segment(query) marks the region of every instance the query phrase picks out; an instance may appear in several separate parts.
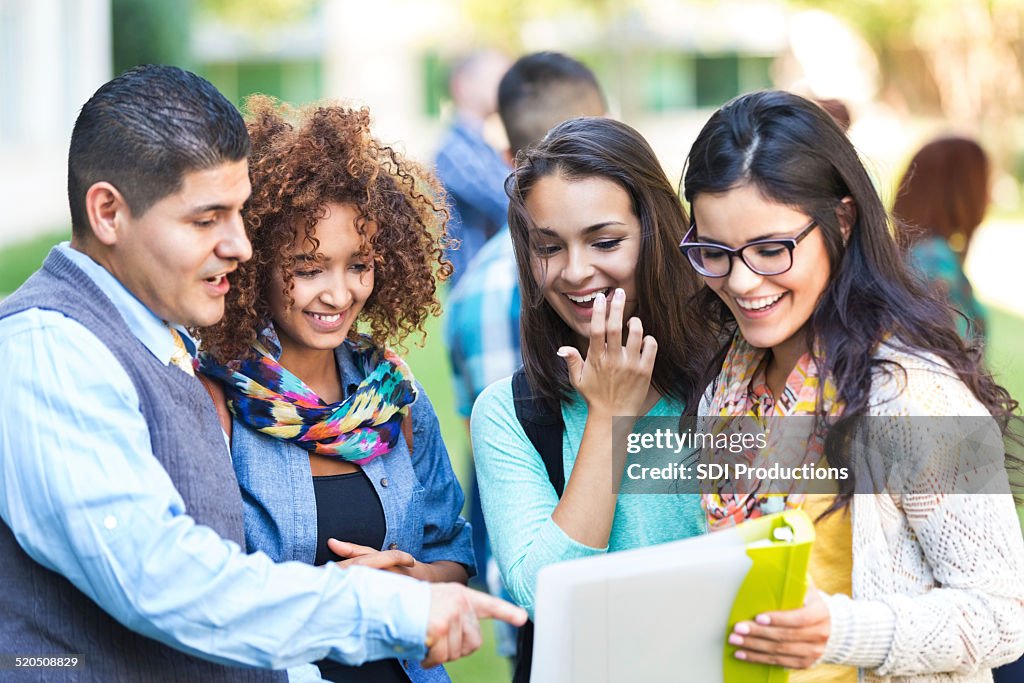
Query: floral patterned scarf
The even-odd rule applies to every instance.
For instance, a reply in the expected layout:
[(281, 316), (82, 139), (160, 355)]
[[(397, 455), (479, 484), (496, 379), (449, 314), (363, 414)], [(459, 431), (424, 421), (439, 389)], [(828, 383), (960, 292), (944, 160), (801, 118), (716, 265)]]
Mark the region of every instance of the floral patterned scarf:
[[(767, 350), (753, 347), (737, 333), (732, 343), (715, 384), (707, 415), (713, 417), (748, 417), (767, 434), (768, 454), (758, 451), (747, 452), (747, 461), (752, 466), (769, 466), (776, 462), (785, 467), (798, 467), (820, 463), (824, 449), (824, 435), (814, 431), (812, 417), (817, 414), (819, 395), (826, 415), (834, 417), (842, 413), (842, 405), (837, 399), (837, 390), (832, 381), (820, 382), (817, 365), (809, 352), (804, 354), (788, 377), (780, 396), (773, 397), (766, 382)], [(714, 531), (781, 510), (800, 507), (806, 494), (792, 491), (788, 483), (762, 480), (737, 492), (733, 481), (719, 480), (712, 483), (712, 492), (703, 494), (702, 499), (710, 530)], [(789, 420), (782, 429), (780, 417), (808, 416), (808, 420)], [(720, 422), (728, 430), (730, 425), (751, 424), (751, 420)]]
[(408, 407), (416, 400), (417, 392), (412, 374), (406, 363), (390, 349), (377, 347), (365, 335), (345, 342), (352, 352), (353, 361), (365, 378), (348, 398), (336, 403), (327, 404), (298, 378), (277, 362), (281, 350), (271, 326), (267, 328), (254, 346), (257, 358), (220, 364), (207, 354), (200, 356), (200, 371), (222, 382), (225, 390), (229, 408), (235, 416), (257, 431), (294, 444), (310, 452), (362, 465), (390, 451), (401, 436), (401, 422)]

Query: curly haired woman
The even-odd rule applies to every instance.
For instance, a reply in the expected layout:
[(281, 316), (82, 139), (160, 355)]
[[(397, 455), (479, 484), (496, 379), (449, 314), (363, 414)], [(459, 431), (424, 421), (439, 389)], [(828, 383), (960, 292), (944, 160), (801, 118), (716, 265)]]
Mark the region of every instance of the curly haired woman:
[[(400, 342), (438, 310), (434, 271), (446, 276), (451, 268), (441, 255), (445, 210), (430, 198), (441, 196), (437, 183), (425, 170), (371, 137), (369, 111), (333, 106), (312, 107), (295, 113), (262, 96), (249, 99), (252, 195), (243, 213), (254, 256), (237, 271), (222, 322), (200, 331), (204, 352), (201, 371), (218, 381), (233, 416), (222, 418), (231, 437), (232, 456), (245, 504), (246, 541), (250, 552), (263, 551), (277, 561), (370, 566), (430, 581), (466, 581), (474, 569), (469, 527), (459, 515), (464, 499), (452, 470), (432, 406), (405, 363), (386, 344)], [(383, 660), (352, 668), (327, 659), (316, 663), (323, 678), (334, 681), (416, 681), (449, 680), (443, 669), (423, 670), (415, 661)], [(294, 679), (317, 672), (306, 666)]]

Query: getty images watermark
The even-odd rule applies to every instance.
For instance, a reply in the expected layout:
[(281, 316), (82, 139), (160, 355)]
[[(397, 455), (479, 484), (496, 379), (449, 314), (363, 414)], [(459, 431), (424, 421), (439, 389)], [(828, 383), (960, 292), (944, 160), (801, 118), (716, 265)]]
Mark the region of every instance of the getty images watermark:
[(614, 472), (622, 475), (613, 481), (613, 492), (629, 494), (730, 493), (835, 493), (846, 490), (855, 493), (1024, 493), (1024, 474), (1018, 466), (1024, 459), (1022, 423), (1018, 419), (1003, 427), (990, 417), (866, 417), (847, 427), (839, 439), (832, 426), (810, 416), (755, 418), (747, 417), (682, 418), (678, 417), (614, 418)]

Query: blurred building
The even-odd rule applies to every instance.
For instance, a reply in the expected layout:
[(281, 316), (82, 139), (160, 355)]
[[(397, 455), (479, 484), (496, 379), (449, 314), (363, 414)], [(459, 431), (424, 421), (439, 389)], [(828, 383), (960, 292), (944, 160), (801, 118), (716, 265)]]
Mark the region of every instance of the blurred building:
[(442, 127), (438, 116), (440, 99), (445, 96), (445, 72), (432, 47), (449, 35), (464, 43), (465, 29), (456, 4), (442, 0), (389, 0), (373, 4), (358, 0), (323, 0), (308, 14), (274, 27), (232, 27), (210, 19), (197, 21), (192, 33), (192, 56), (197, 70), (240, 106), (247, 95), (258, 91), (298, 105), (324, 98), (339, 99), (371, 107), (377, 135), (385, 141), (400, 143), (410, 154), (420, 159), (430, 159)]
[(74, 120), (81, 105), (111, 74), (110, 0), (0, 0), (0, 203), (4, 208), (4, 216), (0, 223), (0, 244), (42, 232), (67, 229), (70, 222), (66, 190), (66, 154)]
[[(678, 177), (691, 142), (711, 111), (738, 93), (776, 86), (858, 102), (872, 99), (877, 68), (853, 34), (828, 16), (812, 21), (784, 0), (633, 0), (629, 2), (568, 2), (528, 15), (518, 3), (501, 0), (337, 0), (295, 1), (294, 11), (279, 11), (274, 22), (261, 21), (258, 0), (242, 26), (227, 22), (208, 12), (191, 15), (186, 66), (205, 76), (238, 105), (252, 92), (266, 93), (297, 105), (334, 97), (372, 108), (377, 136), (423, 161), (433, 158), (447, 115), (446, 73), (452, 61), (502, 32), (523, 51), (558, 50), (572, 54), (593, 68), (609, 95), (612, 113), (640, 130), (651, 142), (671, 177)], [(67, 225), (64, 193), (66, 147), (75, 112), (96, 87), (111, 76), (111, 0), (0, 0), (0, 190), (16, 212), (0, 224), (0, 241)], [(878, 131), (877, 125), (870, 138), (886, 140), (879, 148), (891, 152), (898, 129)], [(489, 129), (497, 147), (504, 143), (497, 121)], [(268, 6), (288, 8), (287, 0), (268, 0)]]
[[(400, 142), (409, 154), (421, 159), (432, 158), (445, 115), (447, 65), (473, 47), (482, 47), (481, 28), (462, 3), (451, 0), (389, 0), (372, 4), (357, 0), (322, 0), (315, 11), (287, 26), (245, 31), (209, 22), (197, 25), (193, 32), (193, 54), (198, 70), (236, 101), (257, 90), (298, 104), (322, 98), (342, 98), (371, 106), (378, 133), (384, 140)], [(569, 53), (593, 67), (611, 98), (612, 111), (648, 135), (672, 171), (680, 167), (689, 142), (712, 109), (740, 93), (773, 86), (776, 59), (790, 50), (789, 22), (793, 12), (781, 0), (728, 0), (716, 3), (675, 0), (649, 0), (643, 3), (604, 3), (601, 11), (582, 3), (524, 23), (518, 35), (524, 51), (552, 49)], [(501, 145), (500, 126), (495, 135)]]

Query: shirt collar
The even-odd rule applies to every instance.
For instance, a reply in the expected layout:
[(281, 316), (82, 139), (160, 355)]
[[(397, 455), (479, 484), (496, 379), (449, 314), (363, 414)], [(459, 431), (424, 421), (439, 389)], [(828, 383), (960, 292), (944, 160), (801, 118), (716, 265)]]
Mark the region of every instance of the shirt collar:
[[(151, 353), (164, 364), (168, 364), (175, 350), (172, 335), (168, 334), (167, 323), (157, 316), (128, 290), (117, 278), (86, 254), (71, 248), (67, 241), (58, 245), (57, 249), (80, 269), (105, 293), (124, 320), (128, 328)], [(194, 350), (195, 343), (183, 328), (175, 325), (190, 351)]]

